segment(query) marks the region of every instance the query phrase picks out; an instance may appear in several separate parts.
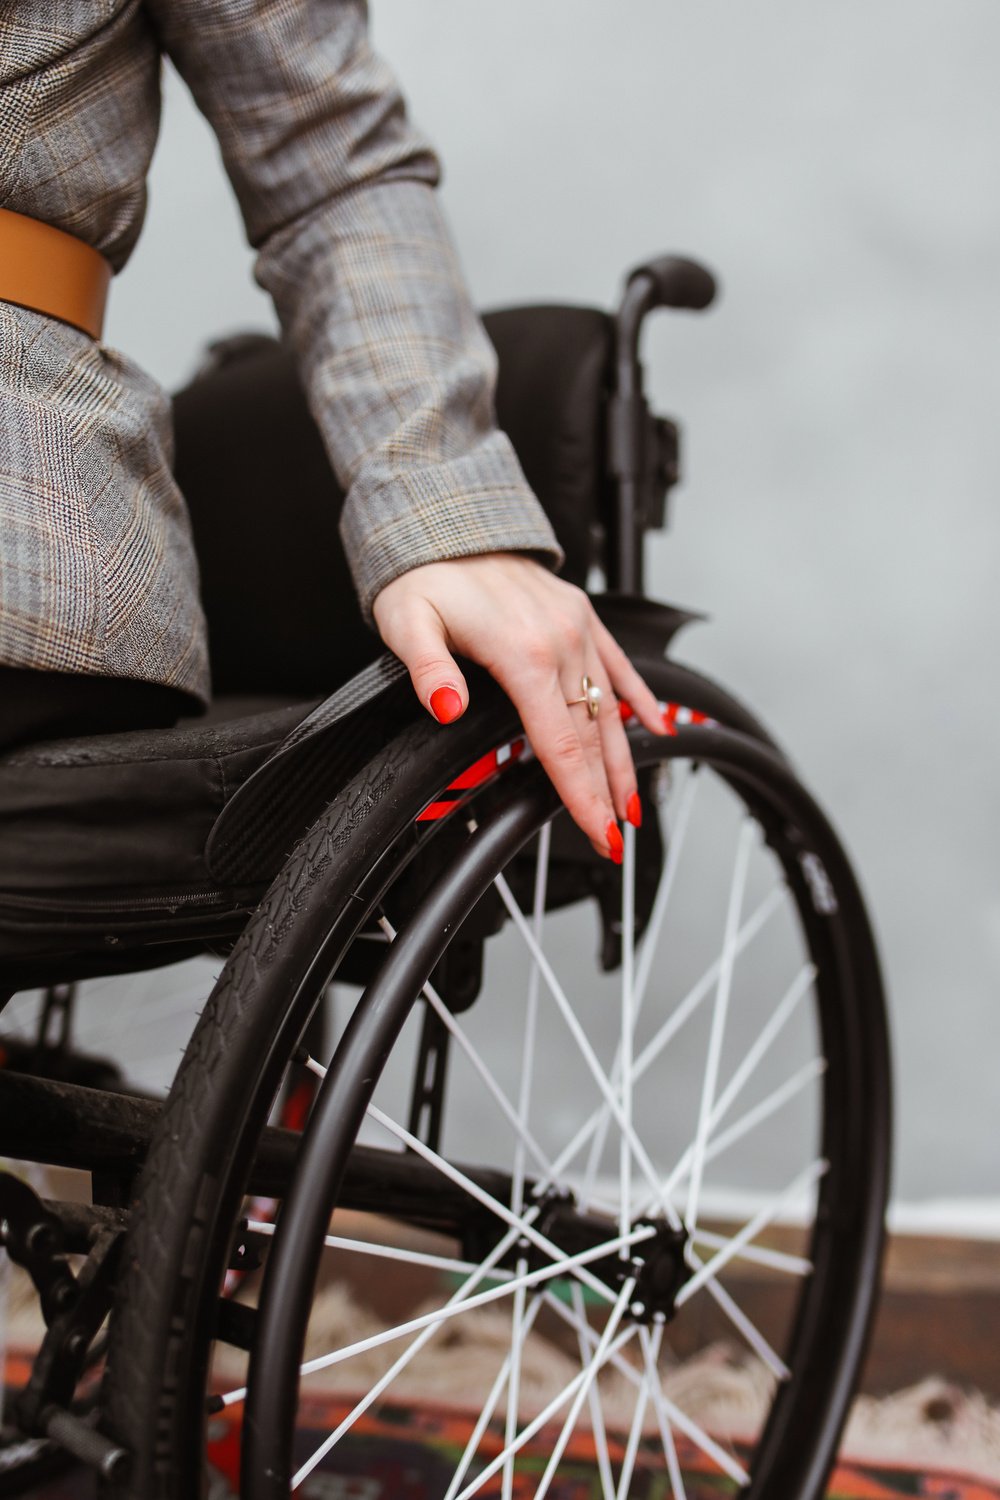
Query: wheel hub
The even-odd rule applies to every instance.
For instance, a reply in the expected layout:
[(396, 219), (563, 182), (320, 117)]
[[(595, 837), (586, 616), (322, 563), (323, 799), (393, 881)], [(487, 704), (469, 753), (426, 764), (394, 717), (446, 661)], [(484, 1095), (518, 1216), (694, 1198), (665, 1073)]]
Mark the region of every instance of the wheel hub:
[(662, 1220), (638, 1220), (632, 1228), (650, 1227), (655, 1233), (636, 1247), (641, 1253), (630, 1262), (632, 1271), (637, 1277), (630, 1313), (634, 1321), (649, 1323), (670, 1321), (676, 1310), (676, 1296), (692, 1273), (685, 1254), (689, 1236), (683, 1226), (674, 1228)]
[[(674, 1316), (677, 1293), (693, 1273), (685, 1255), (689, 1236), (683, 1227), (672, 1228), (664, 1219), (644, 1218), (633, 1221), (632, 1230), (646, 1230), (648, 1235), (633, 1246), (633, 1254), (625, 1258), (616, 1250), (586, 1262), (587, 1270), (613, 1288), (619, 1288), (629, 1276), (637, 1281), (628, 1313), (633, 1321), (649, 1324), (668, 1321)], [(568, 1257), (582, 1254), (618, 1237), (618, 1223), (607, 1216), (581, 1212), (572, 1193), (565, 1190), (550, 1190), (541, 1201), (542, 1207), (532, 1226)], [(492, 1215), (467, 1227), (464, 1242), (465, 1258), (485, 1259), (499, 1239), (503, 1229)], [(518, 1241), (497, 1265), (512, 1271), (525, 1262), (531, 1272), (551, 1264), (551, 1256), (528, 1238)]]

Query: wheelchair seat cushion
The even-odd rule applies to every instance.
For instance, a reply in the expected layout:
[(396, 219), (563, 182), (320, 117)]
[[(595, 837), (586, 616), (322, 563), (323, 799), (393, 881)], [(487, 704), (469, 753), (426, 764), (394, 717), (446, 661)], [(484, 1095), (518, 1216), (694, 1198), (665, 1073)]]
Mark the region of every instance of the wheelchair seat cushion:
[[(38, 743), (0, 756), (0, 992), (14, 959), (110, 955), (119, 960), (140, 955), (135, 967), (171, 961), (173, 954), (149, 955), (157, 944), (205, 944), (234, 936), (296, 842), (340, 789), (410, 721), (426, 718), (399, 659), (385, 652), (318, 703), (223, 699), (195, 726)], [(18, 987), (55, 981), (51, 975), (28, 981), (18, 973)], [(480, 697), (490, 680), (469, 662), (470, 675), (481, 677)]]
[(195, 914), (246, 904), (262, 887), (221, 890), (206, 866), (205, 845), (215, 820), (236, 789), (316, 706), (315, 701), (260, 704), (238, 699), (218, 702), (209, 718), (166, 729), (50, 741), (18, 749), (0, 758), (0, 960), (31, 954), (114, 949), (123, 941), (120, 929), (137, 924), (146, 933), (160, 921), (172, 922), (186, 906)]

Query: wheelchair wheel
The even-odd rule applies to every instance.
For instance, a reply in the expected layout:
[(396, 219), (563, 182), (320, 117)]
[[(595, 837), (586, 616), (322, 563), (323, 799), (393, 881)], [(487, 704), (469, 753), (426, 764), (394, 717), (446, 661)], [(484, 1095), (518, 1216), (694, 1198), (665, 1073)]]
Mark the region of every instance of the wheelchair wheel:
[[(820, 1500), (862, 1358), (877, 1287), (889, 1158), (888, 1046), (878, 965), (860, 894), (834, 832), (785, 761), (742, 708), (705, 680), (664, 660), (637, 661), (677, 732), (665, 741), (629, 725), (647, 813), (619, 871), (589, 855), (501, 701), (445, 731), (421, 723), (341, 794), (298, 847), (231, 955), (186, 1052), (140, 1185), (111, 1332), (103, 1426), (134, 1455), (130, 1480), (106, 1491), (122, 1500), (183, 1500), (217, 1491), (254, 1499), (348, 1493), (374, 1466), (388, 1492), (447, 1497), (548, 1493), (600, 1495), (743, 1493), (757, 1500)], [(304, 1137), (268, 1128), (268, 1114), (309, 1020), (333, 977), (360, 992), (330, 1060), (309, 1060), (323, 1082)], [(258, 1263), (233, 1298), (219, 1297), (229, 1266)], [(425, 1441), (398, 1449), (405, 1410)], [(258, 1205), (260, 1194), (281, 1203), (276, 1230)]]

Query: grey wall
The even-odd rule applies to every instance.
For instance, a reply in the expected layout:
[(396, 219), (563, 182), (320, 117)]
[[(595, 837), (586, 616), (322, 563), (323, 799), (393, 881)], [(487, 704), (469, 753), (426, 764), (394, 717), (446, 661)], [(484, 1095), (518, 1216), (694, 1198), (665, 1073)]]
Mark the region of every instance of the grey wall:
[[(445, 200), (480, 305), (548, 299), (610, 303), (623, 270), (646, 254), (674, 248), (702, 256), (721, 273), (726, 296), (708, 319), (661, 319), (647, 336), (652, 391), (687, 427), (687, 477), (670, 534), (652, 542), (652, 588), (660, 595), (711, 611), (713, 623), (689, 638), (687, 656), (737, 688), (776, 726), (853, 849), (876, 914), (891, 988), (899, 1085), (898, 1195), (910, 1200), (964, 1195), (1000, 1201), (998, 1070), (1000, 1046), (996, 643), (1000, 449), (997, 354), (1000, 337), (1000, 93), (995, 86), (1000, 12), (989, 0), (844, 0), (836, 6), (777, 0), (738, 5), (717, 0), (503, 0), (375, 0), (375, 34), (447, 164)], [(271, 321), (267, 303), (252, 287), (236, 216), (207, 132), (174, 79), (168, 79), (166, 127), (154, 171), (148, 234), (113, 294), (110, 335), (169, 385), (181, 379), (207, 334)]]

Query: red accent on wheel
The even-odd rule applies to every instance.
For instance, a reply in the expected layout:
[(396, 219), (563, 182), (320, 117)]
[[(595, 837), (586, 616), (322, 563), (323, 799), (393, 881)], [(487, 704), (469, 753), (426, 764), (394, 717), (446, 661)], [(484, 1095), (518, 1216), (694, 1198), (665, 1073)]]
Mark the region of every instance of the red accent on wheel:
[(317, 1082), (311, 1076), (300, 1081), (284, 1102), (281, 1114), (281, 1125), (285, 1128), (299, 1132), (303, 1131), (316, 1094)]
[[(451, 782), (446, 790), (450, 792), (461, 792), (477, 787), (497, 773), (523, 753), (526, 742), (524, 738), (520, 737), (483, 755)], [(429, 804), (418, 816), (416, 821), (437, 821), (459, 806), (464, 798), (457, 796), (450, 800), (443, 798)]]
[(477, 786), (494, 774), (498, 768), (498, 754), (497, 750), (492, 750), (475, 762), (449, 784), (448, 790), (470, 789)]
[(416, 821), (435, 821), (442, 818), (454, 810), (459, 804), (460, 799), (448, 801), (436, 801), (429, 804), (417, 817)]

